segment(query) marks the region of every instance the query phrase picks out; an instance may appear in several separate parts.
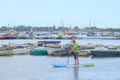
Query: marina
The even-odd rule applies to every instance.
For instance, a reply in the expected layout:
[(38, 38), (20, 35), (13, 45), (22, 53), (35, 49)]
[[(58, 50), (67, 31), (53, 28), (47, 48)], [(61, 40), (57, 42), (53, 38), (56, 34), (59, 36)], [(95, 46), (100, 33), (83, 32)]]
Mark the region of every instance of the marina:
[[(41, 55), (58, 56), (65, 56), (72, 55), (71, 52), (72, 54), (71, 48), (72, 44), (71, 43), (72, 40), (58, 40), (56, 39), (52, 40), (48, 39), (40, 40), (22, 39), (24, 40), (19, 39), (21, 40), (15, 39), (17, 40), (1, 40), (0, 45), (1, 46), (0, 49), (0, 55), (4, 55), (5, 54), (6, 56), (8, 52), (8, 55), (26, 54), (35, 55)], [(119, 43), (120, 41), (118, 40), (108, 40), (104, 39), (106, 40), (96, 39), (85, 39), (77, 40), (76, 38), (77, 43), (79, 46), (79, 51), (80, 49), (79, 56), (87, 57), (89, 56), (100, 55), (98, 54), (102, 55), (99, 53), (103, 53), (104, 56), (104, 53), (107, 53), (109, 58), (109, 53), (113, 54), (114, 53), (116, 54), (110, 57), (116, 56), (117, 58), (119, 55), (120, 46)]]
[(0, 0), (0, 11), (1, 9), (0, 18), (0, 80), (120, 80), (120, 18), (119, 20), (120, 15), (119, 6), (120, 0)]
[[(33, 80), (31, 79), (38, 80), (47, 80), (45, 79), (54, 80), (62, 80), (60, 79), (67, 80), (107, 80), (105, 79), (114, 80), (119, 80), (120, 78), (119, 73), (120, 68), (119, 63), (120, 57), (101, 57), (83, 56), (79, 56), (79, 60), (80, 64), (86, 64), (93, 63), (94, 65), (93, 67), (71, 66), (64, 68), (55, 68), (51, 65), (54, 64), (67, 64), (67, 60), (69, 65), (74, 64), (74, 61), (73, 56), (56, 56), (42, 55), (31, 55), (27, 53), (18, 55), (15, 55), (19, 53), (15, 53), (14, 54), (6, 56), (0, 56), (0, 61), (1, 67), (0, 65), (1, 71), (0, 76), (2, 80), (8, 80), (6, 79), (13, 80), (19, 79), (26, 80)], [(110, 45), (119, 46), (120, 41), (118, 40), (110, 40), (92, 39), (84, 39), (80, 40), (76, 40), (81, 46), (82, 44), (82, 48), (86, 48), (83, 45), (90, 43), (95, 45), (96, 44), (98, 45), (96, 46)], [(32, 44), (38, 44), (38, 41), (56, 41), (56, 39), (54, 40), (50, 40), (46, 39), (42, 40), (30, 40), (32, 39), (26, 40), (21, 40), (16, 39), (18, 40), (1, 40), (0, 43), (1, 46), (7, 44), (11, 44), (13, 48), (13, 45), (14, 47), (16, 43), (19, 48), (21, 48), (17, 51), (19, 51), (25, 47), (26, 47), (25, 45), (29, 43), (29, 45)], [(71, 40), (58, 40), (60, 41), (60, 45), (69, 44), (71, 44)], [(42, 49), (42, 47), (40, 48), (39, 46), (38, 50)], [(56, 48), (51, 48), (54, 50), (56, 50)], [(85, 52), (84, 50), (80, 50), (80, 51)], [(103, 50), (103, 48), (99, 48), (102, 50)], [(24, 46), (24, 47), (20, 47), (20, 46)], [(16, 50), (15, 52), (18, 50), (16, 48)], [(68, 59), (68, 57), (69, 57), (69, 62)], [(103, 45), (100, 45), (101, 44)], [(88, 50), (88, 47), (87, 48)], [(8, 75), (9, 74), (11, 75)]]
[[(10, 40), (1, 40), (0, 43), (1, 46), (11, 46), (10, 50), (11, 49), (14, 50), (14, 55), (13, 52), (9, 55), (4, 55), (0, 56), (0, 61), (1, 67), (0, 65), (1, 71), (0, 76), (2, 80), (22, 80), (33, 80), (31, 79), (38, 80), (47, 80), (45, 79), (54, 80), (62, 80), (60, 79), (67, 80), (107, 80), (105, 79), (112, 80), (119, 80), (120, 78), (119, 73), (120, 68), (119, 64), (120, 58), (119, 56), (115, 57), (92, 57), (91, 54), (86, 56), (83, 56), (83, 52), (84, 54), (88, 53), (88, 50), (98, 50), (102, 51), (106, 48), (113, 49), (116, 51), (116, 50), (117, 49), (112, 46), (117, 46), (119, 49), (119, 46), (120, 40), (93, 39), (79, 39), (81, 40), (76, 39), (76, 42), (81, 46), (80, 51), (82, 56), (79, 56), (79, 60), (80, 64), (86, 64), (93, 63), (92, 67), (76, 66), (71, 66), (63, 68), (56, 68), (51, 65), (54, 64), (67, 64), (68, 62), (68, 65), (74, 64), (74, 60), (73, 56), (66, 55), (62, 56), (58, 55), (60, 53), (56, 53), (54, 56), (52, 52), (57, 51), (57, 49), (61, 48), (65, 48), (67, 51), (67, 46), (69, 49), (69, 45), (70, 45), (72, 40), (63, 40), (53, 39), (55, 40), (47, 39), (38, 40), (26, 39), (12, 39)], [(48, 44), (38, 45), (39, 42), (53, 42), (50, 44)], [(63, 46), (58, 48), (58, 42), (56, 47), (56, 45), (54, 45), (53, 41), (61, 42), (59, 44), (59, 46)], [(35, 48), (35, 54), (29, 54), (30, 52), (30, 50), (34, 50)], [(38, 54), (39, 50), (42, 54), (44, 53), (44, 55), (43, 55)], [(50, 54), (46, 54), (49, 53), (45, 51), (49, 50)], [(68, 60), (69, 57), (69, 62)], [(65, 46), (66, 44), (66, 48)], [(103, 47), (104, 45), (104, 49)], [(27, 48), (27, 52), (26, 50)]]

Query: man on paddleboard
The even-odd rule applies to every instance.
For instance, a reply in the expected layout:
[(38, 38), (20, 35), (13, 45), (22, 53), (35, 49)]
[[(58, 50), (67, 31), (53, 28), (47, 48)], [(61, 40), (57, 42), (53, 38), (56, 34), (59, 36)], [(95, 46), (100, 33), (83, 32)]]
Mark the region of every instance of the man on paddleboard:
[(79, 64), (78, 53), (79, 55), (79, 49), (78, 45), (75, 40), (72, 41), (73, 45), (72, 50), (74, 53), (74, 55), (75, 65)]

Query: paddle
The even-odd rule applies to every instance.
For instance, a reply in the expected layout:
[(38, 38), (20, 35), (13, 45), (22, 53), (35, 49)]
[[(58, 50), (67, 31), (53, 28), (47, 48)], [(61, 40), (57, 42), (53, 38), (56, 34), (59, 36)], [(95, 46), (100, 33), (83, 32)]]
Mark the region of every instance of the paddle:
[(68, 55), (67, 66), (69, 62), (70, 55)]

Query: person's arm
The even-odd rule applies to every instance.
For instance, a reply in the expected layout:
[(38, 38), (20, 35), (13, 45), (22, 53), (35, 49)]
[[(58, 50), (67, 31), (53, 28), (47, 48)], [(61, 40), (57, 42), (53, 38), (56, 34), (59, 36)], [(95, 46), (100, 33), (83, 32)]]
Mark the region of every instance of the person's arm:
[(72, 46), (72, 52), (74, 50), (74, 46)]

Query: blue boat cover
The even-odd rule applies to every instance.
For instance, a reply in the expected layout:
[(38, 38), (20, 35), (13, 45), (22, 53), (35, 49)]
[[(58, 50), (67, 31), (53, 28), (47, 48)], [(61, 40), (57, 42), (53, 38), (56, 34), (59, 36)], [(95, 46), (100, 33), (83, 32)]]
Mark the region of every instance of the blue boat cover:
[(55, 44), (60, 43), (60, 41), (38, 41), (38, 44)]

